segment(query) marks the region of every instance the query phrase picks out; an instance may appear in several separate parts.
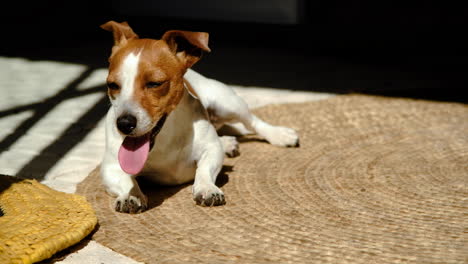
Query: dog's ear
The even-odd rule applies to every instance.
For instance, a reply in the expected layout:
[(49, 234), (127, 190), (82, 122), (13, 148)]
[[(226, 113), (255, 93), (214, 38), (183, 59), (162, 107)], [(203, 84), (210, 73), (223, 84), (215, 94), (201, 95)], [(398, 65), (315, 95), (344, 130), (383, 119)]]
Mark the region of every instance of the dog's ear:
[(106, 23), (101, 25), (100, 27), (105, 30), (109, 31), (113, 33), (114, 41), (114, 45), (117, 46), (121, 46), (119, 45), (124, 44), (129, 40), (138, 38), (138, 36), (130, 27), (127, 22), (118, 23), (118, 22), (113, 21), (109, 21)]
[(211, 51), (208, 45), (209, 34), (205, 32), (195, 32), (175, 30), (172, 30), (165, 33), (162, 38), (168, 45), (172, 52), (180, 59), (184, 62), (187, 68), (188, 68), (195, 64), (201, 57), (203, 52), (209, 52)]

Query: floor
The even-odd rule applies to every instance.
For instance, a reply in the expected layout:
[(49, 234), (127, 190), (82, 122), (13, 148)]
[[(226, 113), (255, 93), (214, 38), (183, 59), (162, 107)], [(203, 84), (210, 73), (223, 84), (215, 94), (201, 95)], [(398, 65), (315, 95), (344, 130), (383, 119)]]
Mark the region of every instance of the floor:
[[(101, 160), (104, 146), (103, 118), (109, 105), (105, 93), (106, 61), (112, 41), (110, 33), (98, 31), (104, 37), (95, 37), (98, 33), (93, 31), (90, 39), (80, 35), (79, 41), (65, 33), (63, 40), (56, 38), (49, 42), (41, 40), (39, 32), (33, 33), (34, 46), (30, 41), (7, 42), (0, 49), (0, 87), (2, 94), (0, 102), (0, 173), (37, 179), (56, 190), (73, 193), (76, 187)], [(232, 86), (247, 102), (251, 108), (260, 107), (267, 104), (290, 103), (325, 99), (337, 94), (362, 93), (445, 101), (468, 102), (462, 93), (468, 83), (466, 58), (465, 54), (438, 52), (429, 56), (424, 52), (405, 49), (394, 49), (389, 52), (388, 47), (373, 49), (332, 48), (314, 44), (320, 38), (304, 43), (304, 38), (299, 38), (299, 43), (293, 42), (298, 30), (282, 30), (277, 32), (270, 27), (257, 27), (249, 31), (229, 25), (224, 31), (215, 30), (211, 37), (212, 53), (206, 55), (194, 68), (210, 77), (221, 80)], [(137, 263), (93, 241), (87, 241), (75, 247), (57, 263)], [(153, 36), (148, 28), (141, 27), (143, 35)], [(281, 34), (282, 41), (274, 41)], [(20, 40), (30, 39), (20, 35)], [(256, 41), (256, 36), (264, 41)]]

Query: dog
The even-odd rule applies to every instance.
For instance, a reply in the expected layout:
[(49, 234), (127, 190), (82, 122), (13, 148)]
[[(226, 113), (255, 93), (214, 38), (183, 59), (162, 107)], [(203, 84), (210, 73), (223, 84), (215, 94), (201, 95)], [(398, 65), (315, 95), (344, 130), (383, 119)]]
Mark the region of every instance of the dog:
[(270, 125), (250, 112), (246, 103), (229, 87), (223, 83), (206, 77), (190, 69), (201, 57), (204, 52), (210, 52), (208, 45), (209, 33), (174, 30), (165, 32), (160, 40), (139, 38), (126, 22), (109, 21), (100, 27), (113, 33), (114, 44), (109, 59), (109, 70), (107, 78), (107, 93), (111, 103), (105, 119), (106, 139), (105, 153), (100, 168), (100, 173), (103, 184), (109, 194), (115, 197), (115, 210), (124, 213), (138, 213), (147, 209), (147, 198), (142, 192), (135, 178), (139, 175), (149, 176), (151, 180), (164, 185), (177, 185), (193, 181), (192, 193), (195, 203), (202, 206), (214, 206), (226, 204), (223, 191), (215, 185), (216, 178), (222, 167), (225, 155), (234, 156), (239, 155), (237, 138), (233, 136), (219, 136), (217, 131), (224, 125), (231, 125), (231, 130), (241, 134), (256, 133), (271, 144), (284, 147), (296, 147), (299, 143), (297, 132), (290, 128)]

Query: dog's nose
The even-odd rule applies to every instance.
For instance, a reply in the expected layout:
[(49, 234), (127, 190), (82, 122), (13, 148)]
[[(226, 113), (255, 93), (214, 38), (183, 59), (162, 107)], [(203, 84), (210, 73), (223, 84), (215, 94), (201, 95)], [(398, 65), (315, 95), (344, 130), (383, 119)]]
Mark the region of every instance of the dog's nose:
[(117, 121), (117, 128), (123, 133), (127, 135), (131, 133), (135, 128), (137, 123), (137, 118), (132, 115), (130, 115), (126, 114), (128, 115), (123, 115), (118, 118)]

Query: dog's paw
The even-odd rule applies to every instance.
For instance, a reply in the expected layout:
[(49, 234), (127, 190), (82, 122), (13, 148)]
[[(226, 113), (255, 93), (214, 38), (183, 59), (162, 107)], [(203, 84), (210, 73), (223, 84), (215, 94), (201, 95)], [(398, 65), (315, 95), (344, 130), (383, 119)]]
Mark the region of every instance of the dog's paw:
[(272, 131), (266, 136), (266, 140), (273, 145), (284, 147), (299, 147), (299, 138), (296, 131), (293, 129), (285, 127), (277, 126), (278, 127), (273, 127)]
[(221, 136), (220, 139), (222, 143), (224, 150), (225, 154), (229, 157), (235, 157), (240, 155), (239, 148), (239, 144), (236, 138), (237, 137), (229, 136)]
[(206, 206), (214, 206), (223, 205), (225, 204), (225, 200), (224, 193), (218, 187), (213, 184), (202, 185), (194, 186), (193, 191), (193, 198), (197, 205)]
[(115, 210), (118, 212), (134, 214), (135, 213), (140, 213), (146, 210), (147, 208), (147, 198), (145, 195), (141, 194), (139, 195), (132, 195), (120, 196), (116, 198), (115, 203)]

